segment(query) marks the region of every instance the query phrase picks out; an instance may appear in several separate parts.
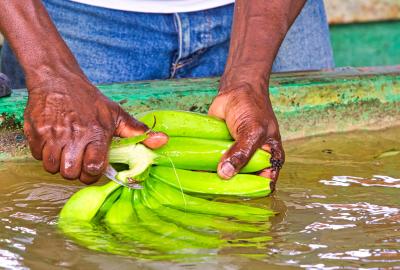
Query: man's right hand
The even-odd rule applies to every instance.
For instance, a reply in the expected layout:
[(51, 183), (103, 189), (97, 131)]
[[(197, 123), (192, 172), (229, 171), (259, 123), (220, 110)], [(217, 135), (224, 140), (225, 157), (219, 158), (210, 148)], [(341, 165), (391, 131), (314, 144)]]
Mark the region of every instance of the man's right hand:
[[(128, 137), (142, 134), (148, 130), (147, 126), (139, 122), (128, 114), (116, 103), (111, 101), (87, 80), (82, 73), (82, 76), (72, 76), (68, 78), (54, 78), (34, 86), (28, 86), (30, 94), (25, 112), (24, 130), (32, 153), (35, 158), (43, 161), (43, 167), (52, 174), (59, 172), (65, 179), (80, 179), (83, 183), (90, 184), (99, 179), (107, 165), (107, 158), (108, 148), (113, 136)], [(168, 139), (166, 135), (162, 133), (149, 132), (149, 139), (144, 141), (145, 145), (151, 148), (157, 148), (166, 143)]]
[[(0, 1), (0, 30), (6, 37), (24, 70), (29, 96), (25, 115), (24, 130), (32, 153), (35, 158), (43, 161), (44, 168), (51, 173), (60, 172), (62, 176), (68, 179), (78, 179), (87, 184), (92, 183), (99, 179), (107, 164), (107, 155), (109, 145), (113, 136), (129, 137), (141, 134), (147, 131), (148, 127), (134, 119), (117, 104), (109, 100), (95, 87), (88, 80), (80, 68), (78, 63), (58, 32), (41, 0), (27, 0), (25, 1)], [(166, 134), (149, 132), (149, 138), (143, 143), (152, 148), (158, 148), (168, 141)]]

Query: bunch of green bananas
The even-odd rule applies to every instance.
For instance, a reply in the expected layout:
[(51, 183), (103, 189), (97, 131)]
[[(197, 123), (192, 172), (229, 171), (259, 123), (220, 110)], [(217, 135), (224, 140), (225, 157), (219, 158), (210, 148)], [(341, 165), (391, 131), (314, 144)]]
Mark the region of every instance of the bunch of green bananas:
[[(180, 254), (186, 258), (190, 254), (195, 257), (199, 249), (216, 250), (223, 247), (257, 246), (261, 242), (269, 240), (268, 236), (259, 237), (259, 233), (265, 232), (268, 228), (268, 219), (276, 213), (266, 209), (247, 205), (209, 200), (217, 195), (253, 198), (266, 196), (270, 193), (269, 180), (249, 173), (258, 171), (269, 166), (269, 153), (259, 149), (251, 160), (240, 173), (228, 181), (221, 180), (215, 173), (219, 159), (232, 143), (230, 135), (224, 122), (208, 116), (193, 113), (176, 111), (151, 111), (138, 118), (156, 131), (161, 131), (170, 136), (169, 142), (161, 149), (151, 150), (140, 144), (138, 138), (118, 140), (112, 144), (109, 157), (110, 163), (126, 164), (128, 168), (119, 172), (117, 178), (123, 181), (142, 181), (143, 189), (135, 190), (110, 182), (102, 186), (91, 186), (80, 190), (69, 199), (60, 213), (59, 224), (62, 231), (86, 247), (113, 253), (155, 258), (162, 252), (164, 258), (170, 256), (177, 258)], [(235, 240), (220, 235), (230, 235), (243, 232), (248, 234), (245, 239)], [(145, 247), (148, 253), (136, 252), (135, 248)], [(125, 245), (131, 245), (136, 243), (128, 249)]]

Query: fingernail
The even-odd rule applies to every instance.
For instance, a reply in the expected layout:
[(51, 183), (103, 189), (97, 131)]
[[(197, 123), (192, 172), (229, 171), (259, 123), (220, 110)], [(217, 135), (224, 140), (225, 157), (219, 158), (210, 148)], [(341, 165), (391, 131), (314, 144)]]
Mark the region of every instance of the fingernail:
[(220, 173), (225, 177), (223, 178), (229, 178), (233, 177), (235, 173), (235, 169), (231, 163), (229, 162), (224, 162), (221, 167)]
[(169, 139), (167, 135), (163, 133), (159, 132), (154, 132), (156, 133), (150, 133), (151, 135), (144, 141), (145, 145), (153, 149), (159, 148), (168, 142)]

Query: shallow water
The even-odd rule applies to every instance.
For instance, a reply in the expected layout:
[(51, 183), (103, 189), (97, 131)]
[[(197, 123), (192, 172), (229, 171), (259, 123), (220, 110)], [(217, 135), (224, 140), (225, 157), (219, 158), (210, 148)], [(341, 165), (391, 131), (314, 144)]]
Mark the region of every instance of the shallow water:
[(67, 198), (82, 186), (78, 183), (66, 181), (57, 176), (52, 176), (42, 172), (40, 163), (32, 161), (0, 164), (0, 267), (14, 269), (58, 269), (62, 268), (83, 269), (267, 269), (307, 268), (312, 269), (368, 269), (385, 268), (400, 269), (400, 127), (383, 131), (336, 134), (286, 143), (287, 162), (280, 178), (277, 191), (272, 197), (257, 201), (281, 213), (270, 220), (272, 226), (266, 234), (273, 239), (255, 248), (231, 251), (224, 248), (214, 250), (206, 257), (199, 256), (198, 260), (176, 262), (170, 261), (146, 261), (125, 256), (114, 255), (90, 250), (79, 246), (59, 232), (56, 225), (57, 215)]

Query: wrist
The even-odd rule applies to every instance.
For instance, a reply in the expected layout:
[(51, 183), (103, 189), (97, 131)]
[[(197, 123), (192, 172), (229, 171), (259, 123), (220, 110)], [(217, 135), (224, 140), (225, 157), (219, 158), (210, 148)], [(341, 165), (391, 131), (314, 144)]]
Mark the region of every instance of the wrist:
[(34, 69), (28, 72), (26, 70), (26, 82), (29, 93), (30, 92), (35, 89), (41, 88), (44, 86), (48, 87), (50, 85), (56, 85), (68, 81), (72, 82), (75, 80), (84, 78), (83, 72), (82, 74), (80, 70), (77, 71), (70, 68), (61, 64), (53, 64), (52, 65), (44, 64), (38, 66)]
[(31, 58), (28, 64), (23, 65), (24, 71), (26, 76), (27, 84), (28, 88), (33, 88), (46, 83), (51, 80), (63, 80), (63, 78), (70, 80), (76, 77), (86, 78), (81, 69), (72, 55), (68, 50), (64, 50), (64, 48), (49, 48), (47, 51), (46, 48), (40, 48), (37, 52), (36, 56)]
[(26, 78), (26, 83), (29, 93), (41, 89), (47, 91), (66, 91), (79, 90), (77, 89), (73, 89), (74, 82), (83, 82), (89, 84), (91, 84), (77, 63), (74, 57), (70, 53), (59, 48), (49, 49), (46, 57), (36, 57), (28, 67), (24, 67)]
[(236, 89), (245, 87), (246, 88), (251, 88), (253, 92), (259, 93), (264, 95), (268, 92), (269, 72), (260, 72), (260, 69), (252, 67), (246, 67), (242, 66), (239, 68), (232, 68), (225, 70), (225, 71), (220, 80), (219, 93), (225, 93)]

